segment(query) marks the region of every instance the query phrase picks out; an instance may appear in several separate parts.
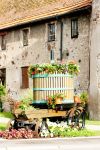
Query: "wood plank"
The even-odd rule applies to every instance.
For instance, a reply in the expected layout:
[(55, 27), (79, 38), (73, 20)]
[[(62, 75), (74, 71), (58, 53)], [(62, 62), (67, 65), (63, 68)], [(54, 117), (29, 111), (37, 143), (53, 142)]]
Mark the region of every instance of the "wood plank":
[[(59, 111), (55, 112), (57, 111), (50, 109), (43, 109), (39, 110), (31, 110), (25, 111), (25, 113), (28, 119), (40, 118), (44, 118), (55, 117), (66, 116), (66, 111)], [(20, 109), (16, 109), (14, 113), (17, 118), (18, 116), (21, 112), (21, 110)]]

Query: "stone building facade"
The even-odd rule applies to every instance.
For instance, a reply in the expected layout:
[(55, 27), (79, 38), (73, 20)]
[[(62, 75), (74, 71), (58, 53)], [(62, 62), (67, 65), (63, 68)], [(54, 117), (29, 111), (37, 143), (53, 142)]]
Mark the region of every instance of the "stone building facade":
[[(48, 22), (38, 24), (31, 26), (29, 25), (19, 29), (13, 30), (13, 29), (8, 31), (6, 37), (6, 50), (1, 50), (0, 54), (1, 56), (0, 62), (1, 66), (1, 69), (6, 67), (6, 88), (10, 90), (14, 97), (15, 98), (19, 99), (21, 93), (28, 89), (22, 87), (22, 68), (25, 67), (32, 65), (30, 64), (41, 63), (50, 63), (51, 59), (51, 50), (53, 50), (55, 62), (60, 61), (60, 49), (61, 31), (60, 22), (56, 20), (51, 21), (50, 19)], [(81, 12), (78, 18), (77, 15), (73, 16), (74, 17), (69, 16), (64, 18), (62, 17), (61, 19), (63, 24), (62, 45), (62, 61), (67, 62), (69, 61), (67, 60), (75, 60), (80, 66), (81, 71), (80, 73), (78, 82), (76, 87), (81, 90), (88, 90), (89, 82), (89, 33), (90, 19), (89, 14), (81, 14)], [(78, 21), (78, 37), (74, 38), (71, 38), (71, 19), (75, 17), (77, 17)], [(53, 23), (51, 22), (55, 23), (55, 41), (52, 41), (48, 42), (48, 24)], [(28, 30), (28, 44), (27, 46), (23, 46), (23, 32), (24, 28)], [(32, 79), (30, 79), (29, 82), (29, 88), (33, 87), (32, 86)]]
[[(100, 13), (100, 7), (99, 0), (83, 0), (79, 0), (78, 5), (76, 0), (74, 0), (75, 4), (74, 6), (72, 1), (63, 0), (63, 6), (61, 9), (60, 6), (60, 0), (57, 4), (53, 1), (50, 8), (49, 8), (49, 4), (45, 6), (46, 10), (48, 5), (49, 10), (52, 9), (52, 15), (46, 12), (46, 14), (40, 20), (41, 15), (35, 18), (36, 17), (26, 19), (26, 21), (19, 18), (18, 23), (16, 23), (16, 19), (12, 21), (11, 25), (8, 20), (8, 24), (4, 23), (0, 23), (0, 69), (6, 76), (6, 86), (9, 91), (11, 95), (14, 99), (20, 99), (21, 95), (29, 89), (32, 88), (32, 79), (29, 79), (26, 74), (28, 65), (29, 67), (31, 64), (42, 63), (50, 63), (53, 59), (56, 63), (62, 61), (66, 62), (69, 60), (75, 60), (80, 66), (80, 73), (75, 83), (75, 87), (77, 92), (84, 91), (88, 91), (90, 96), (89, 105), (90, 118), (94, 119), (100, 119), (100, 104), (99, 100), (100, 90), (100, 60), (100, 46), (99, 37), (100, 27), (99, 23)], [(77, 34), (72, 38), (72, 31), (74, 25), (74, 30), (77, 30)], [(52, 31), (54, 35), (50, 35), (52, 37), (49, 37), (49, 33)], [(58, 11), (54, 12), (56, 8), (59, 8)], [(49, 38), (55, 38), (53, 40), (49, 40)], [(66, 2), (68, 7), (65, 9)], [(36, 21), (37, 18), (39, 18), (39, 20)], [(62, 7), (62, 1), (61, 4)]]

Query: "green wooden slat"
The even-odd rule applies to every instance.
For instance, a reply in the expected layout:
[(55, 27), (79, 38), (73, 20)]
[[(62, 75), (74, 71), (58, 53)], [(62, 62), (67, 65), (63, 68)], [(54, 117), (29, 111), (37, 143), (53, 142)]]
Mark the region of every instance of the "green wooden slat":
[(65, 104), (74, 103), (74, 99), (64, 99), (62, 102), (62, 104)]
[(74, 88), (33, 88), (33, 91), (48, 91), (61, 90), (74, 90)]
[[(33, 102), (31, 103), (36, 104), (47, 104), (47, 101), (45, 100), (33, 100)], [(74, 103), (74, 100), (72, 99), (65, 99), (67, 100), (62, 100), (62, 104), (67, 104)]]
[(33, 77), (31, 78), (40, 78), (53, 77), (68, 77), (73, 78), (73, 75), (67, 74), (36, 74), (31, 76)]
[(33, 77), (31, 78), (44, 78), (48, 77), (48, 74), (36, 74), (31, 76)]

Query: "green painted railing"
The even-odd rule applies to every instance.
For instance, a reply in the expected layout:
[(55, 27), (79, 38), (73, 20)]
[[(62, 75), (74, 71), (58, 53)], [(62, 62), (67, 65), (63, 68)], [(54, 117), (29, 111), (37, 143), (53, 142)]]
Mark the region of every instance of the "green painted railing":
[(50, 91), (63, 90), (73, 90), (75, 88), (33, 88), (33, 91)]
[(73, 75), (67, 74), (36, 74), (31, 76), (33, 77), (31, 78), (40, 78), (53, 77), (66, 77), (73, 78)]
[[(34, 101), (34, 99), (32, 103), (35, 104), (47, 104), (47, 101), (45, 100), (38, 100)], [(68, 99), (66, 100), (65, 98), (63, 101), (62, 99), (62, 104), (68, 104), (72, 103), (73, 105), (73, 99)]]

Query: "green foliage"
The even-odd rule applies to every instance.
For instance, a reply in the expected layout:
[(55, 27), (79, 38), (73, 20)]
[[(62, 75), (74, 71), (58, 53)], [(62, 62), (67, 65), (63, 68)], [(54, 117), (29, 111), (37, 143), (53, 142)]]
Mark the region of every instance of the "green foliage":
[(38, 64), (35, 64), (33, 65), (28, 68), (28, 71), (29, 75), (32, 75), (40, 73), (43, 71), (43, 67), (42, 66)]
[(19, 109), (25, 110), (29, 109), (34, 108), (34, 107), (30, 105), (32, 103), (33, 99), (33, 95), (32, 90), (28, 90), (30, 91), (26, 91), (28, 92), (24, 94), (23, 97), (20, 98), (20, 102), (19, 100), (18, 103), (16, 101), (16, 106), (15, 107), (16, 109), (21, 108)]
[(5, 87), (2, 85), (0, 85), (0, 97), (4, 96), (6, 94)]
[(3, 96), (7, 95), (6, 94), (6, 91), (4, 86), (0, 84), (0, 112), (3, 110), (2, 107)]
[(97, 133), (94, 131), (89, 130), (85, 129), (80, 129), (80, 130), (76, 128), (72, 128), (58, 127), (50, 127), (50, 131), (52, 132), (55, 137), (75, 137), (88, 136), (95, 136)]
[[(28, 90), (30, 91), (26, 91), (28, 92), (24, 94), (23, 95), (20, 99), (20, 100), (15, 102), (14, 104), (15, 110), (17, 108), (21, 108), (22, 110), (29, 109), (31, 108), (30, 104), (32, 103), (33, 99), (33, 91), (32, 90)], [(6, 94), (5, 96), (2, 96), (1, 100), (2, 102), (10, 99), (8, 98), (10, 97), (7, 97), (7, 93), (5, 91), (5, 87), (2, 95)]]
[(55, 95), (51, 96), (48, 96), (47, 99), (48, 108), (56, 109), (54, 108), (56, 107), (55, 100)]
[(55, 98), (62, 98), (62, 99), (66, 96), (62, 93), (56, 93), (55, 96)]
[(99, 126), (100, 125), (100, 121), (94, 120), (86, 120), (86, 124), (89, 125), (98, 125)]
[(0, 124), (0, 131), (5, 131), (7, 127), (7, 124), (1, 123)]
[(31, 90), (26, 91), (28, 92), (23, 93), (23, 96), (21, 97), (20, 98), (21, 101), (24, 101), (30, 103), (33, 101), (33, 91)]
[[(14, 117), (12, 113), (10, 112), (0, 112), (0, 117), (13, 119)], [(3, 131), (7, 129), (8, 125), (8, 123), (0, 123), (0, 130)]]
[(78, 74), (80, 70), (79, 71), (79, 66), (75, 63), (73, 62), (69, 62), (68, 67), (68, 73), (72, 75), (78, 75)]
[(59, 98), (63, 99), (65, 97), (63, 93), (56, 93), (55, 95), (51, 95), (47, 97), (47, 103), (49, 108), (55, 109), (56, 107), (56, 99)]
[(26, 100), (22, 100), (19, 105), (19, 108), (23, 110), (26, 110), (31, 108), (33, 107), (29, 105), (31, 104)]
[(13, 119), (12, 118), (14, 117), (12, 113), (10, 112), (0, 112), (0, 117), (9, 118)]
[(72, 75), (78, 75), (79, 71), (79, 66), (75, 63), (70, 62), (67, 64), (55, 64), (57, 63), (49, 64), (35, 64), (29, 67), (28, 72), (30, 76), (31, 78), (31, 76), (36, 74), (43, 73), (53, 74), (54, 72), (61, 73), (68, 73)]
[(88, 93), (86, 92), (82, 92), (80, 95), (80, 99), (82, 104), (84, 105), (88, 103)]

